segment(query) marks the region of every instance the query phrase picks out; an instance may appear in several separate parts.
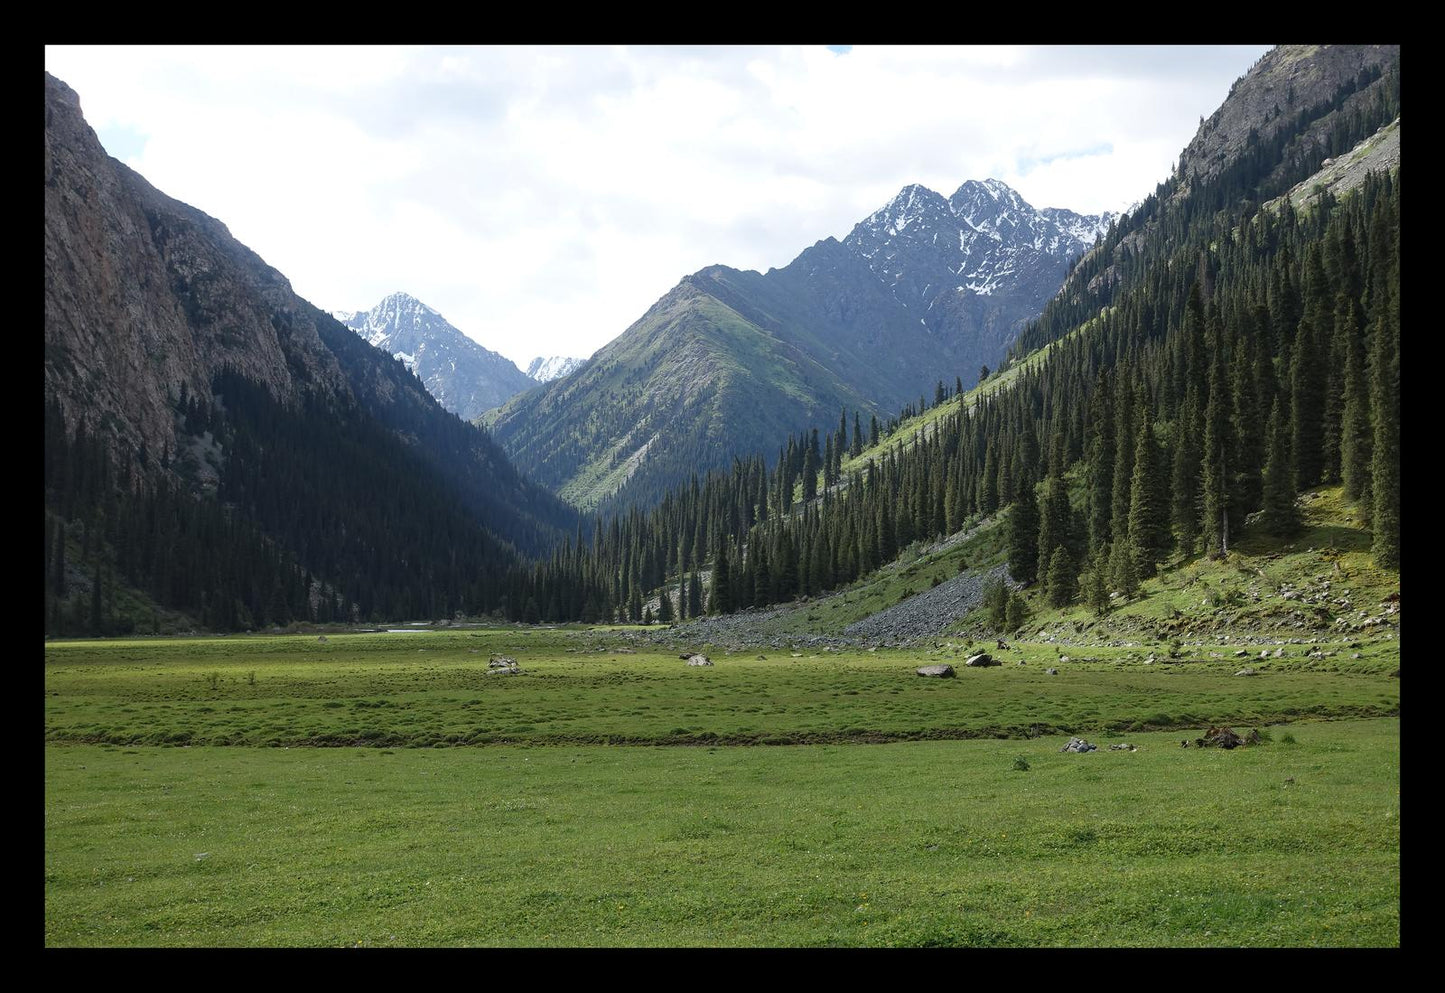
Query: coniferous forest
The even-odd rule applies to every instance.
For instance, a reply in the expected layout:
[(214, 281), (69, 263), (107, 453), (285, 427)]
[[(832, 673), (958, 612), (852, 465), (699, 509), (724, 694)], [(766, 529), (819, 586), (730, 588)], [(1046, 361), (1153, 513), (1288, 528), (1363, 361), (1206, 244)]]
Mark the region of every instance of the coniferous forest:
[[(519, 621), (665, 621), (776, 603), (845, 586), (892, 560), (912, 542), (939, 538), (1004, 509), (1009, 511), (1009, 573), (1057, 605), (1132, 589), (1171, 556), (1222, 555), (1247, 522), (1284, 537), (1296, 527), (1295, 496), (1316, 485), (1340, 483), (1372, 530), (1376, 563), (1397, 569), (1400, 561), (1400, 182), (1379, 172), (1341, 200), (1322, 190), (1297, 207), (1286, 193), (1322, 163), (1399, 116), (1398, 69), (1391, 69), (1368, 102), (1346, 100), (1381, 77), (1366, 72), (1265, 140), (1252, 133), (1246, 152), (1216, 175), (1173, 175), (1076, 265), (1063, 291), (1019, 337), (1004, 368), (1018, 366), (1008, 384), (963, 394), (963, 373), (884, 425), (845, 410), (836, 424), (802, 430), (775, 453), (757, 453), (664, 495), (653, 506), (583, 522), (552, 510), (545, 520), (497, 532), (476, 522), (484, 480), (453, 477), (470, 501), (434, 481), (453, 463), (440, 457), (428, 468), (388, 431), (361, 415), (314, 402), (298, 419), (285, 416), (263, 389), (230, 372), (212, 384), (225, 410), (183, 394), (173, 400), (185, 452), (140, 453), (123, 471), (91, 431), (68, 431), (58, 406), (47, 403), (45, 450), (46, 633), (115, 634), (158, 627), (157, 610), (177, 611), (216, 631), (292, 622), (492, 614)], [(857, 457), (940, 404), (948, 412), (873, 458)], [(460, 452), (479, 428), (456, 420), (442, 446)], [(1334, 113), (1323, 140), (1299, 140), (1311, 122)], [(142, 472), (154, 459), (167, 473)]]

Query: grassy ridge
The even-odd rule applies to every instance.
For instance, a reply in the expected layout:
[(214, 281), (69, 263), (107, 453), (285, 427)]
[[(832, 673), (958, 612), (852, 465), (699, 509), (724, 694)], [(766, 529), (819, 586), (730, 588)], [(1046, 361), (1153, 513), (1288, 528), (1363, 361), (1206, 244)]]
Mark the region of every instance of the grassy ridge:
[(53, 945), (826, 945), (1390, 946), (1399, 944), (1398, 721), (1302, 724), (1266, 745), (1229, 752), (1178, 749), (1174, 734), (1130, 736), (1139, 751), (1060, 755), (1058, 739), (759, 749), (550, 748), (301, 750), (54, 746), (46, 748), (46, 944)]

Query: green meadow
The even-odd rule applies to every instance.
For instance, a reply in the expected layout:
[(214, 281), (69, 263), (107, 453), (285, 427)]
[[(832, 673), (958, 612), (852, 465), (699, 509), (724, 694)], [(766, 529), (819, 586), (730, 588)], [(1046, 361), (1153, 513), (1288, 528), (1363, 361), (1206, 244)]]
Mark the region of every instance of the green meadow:
[[(1074, 650), (1017, 642), (999, 669), (960, 669), (956, 680), (920, 679), (912, 669), (962, 650), (714, 653), (715, 667), (689, 667), (672, 653), (605, 632), (508, 629), (419, 633), (55, 643), (46, 645), (46, 944), (54, 946), (620, 945), (793, 946), (1398, 946), (1399, 937), (1399, 658), (1368, 647), (1351, 666), (1305, 667), (1301, 658), (1249, 661), (1259, 675), (1238, 678), (1236, 658), (1148, 664), (1128, 649)], [(1264, 730), (1265, 743), (1232, 751), (1178, 747), (1215, 723)], [(1069, 733), (1086, 735), (1101, 751), (1060, 754)], [(516, 657), (520, 674), (488, 674), (492, 654)]]

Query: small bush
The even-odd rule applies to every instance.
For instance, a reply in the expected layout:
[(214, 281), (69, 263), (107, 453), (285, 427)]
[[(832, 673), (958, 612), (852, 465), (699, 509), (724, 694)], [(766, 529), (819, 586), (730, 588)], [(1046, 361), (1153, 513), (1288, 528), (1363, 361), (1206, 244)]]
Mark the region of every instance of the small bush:
[(1292, 745), (1297, 743), (1295, 738), (1291, 732), (1284, 732), (1279, 739), (1282, 744), (1288, 744)]
[(1013, 769), (1016, 771), (1029, 771), (1030, 765), (1024, 757), (1021, 756), (1016, 758), (1013, 764)]

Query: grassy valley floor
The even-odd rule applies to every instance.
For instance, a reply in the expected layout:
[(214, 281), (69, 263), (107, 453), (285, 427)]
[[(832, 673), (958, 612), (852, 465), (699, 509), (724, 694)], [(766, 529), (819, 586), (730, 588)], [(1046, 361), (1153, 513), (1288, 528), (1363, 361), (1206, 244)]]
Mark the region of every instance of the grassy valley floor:
[[(1235, 677), (1240, 660), (1201, 645), (1180, 661), (1147, 663), (1141, 649), (1015, 643), (998, 669), (963, 669), (955, 680), (920, 679), (912, 669), (963, 649), (715, 652), (713, 668), (694, 668), (657, 648), (636, 652), (612, 633), (508, 629), (424, 633), (56, 643), (46, 646), (46, 941), (48, 945), (651, 945), (1398, 946), (1399, 937), (1399, 641), (1372, 642), (1339, 657), (1249, 659), (1258, 675)], [(1266, 743), (1230, 751), (1178, 747), (1215, 723), (1264, 729)], [(1070, 732), (1089, 736), (1102, 750), (1079, 755), (1058, 752)], [(488, 674), (492, 654), (516, 657), (520, 674)]]
[(1394, 946), (1399, 944), (1399, 721), (1310, 722), (1273, 730), (1270, 743), (1232, 751), (1180, 749), (1177, 734), (1129, 735), (1138, 750), (1061, 754), (1062, 738), (762, 748), (496, 747), (442, 750), (185, 748), (51, 745), (46, 749), (46, 942), (50, 945), (544, 945)]

